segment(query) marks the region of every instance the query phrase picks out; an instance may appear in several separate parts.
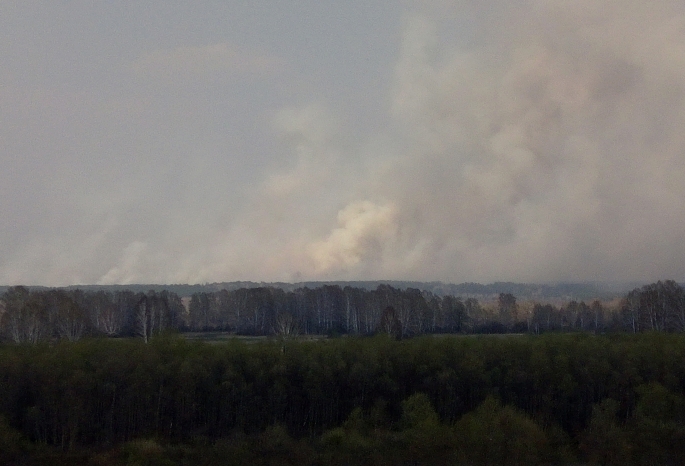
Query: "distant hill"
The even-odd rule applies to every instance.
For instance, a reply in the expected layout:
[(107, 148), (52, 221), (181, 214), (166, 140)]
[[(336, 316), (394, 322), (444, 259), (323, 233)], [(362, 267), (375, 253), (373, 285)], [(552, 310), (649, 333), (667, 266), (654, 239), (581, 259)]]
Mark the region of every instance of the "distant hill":
[[(508, 282), (497, 282), (490, 284), (469, 283), (455, 284), (432, 282), (379, 280), (377, 281), (312, 281), (292, 283), (278, 282), (263, 282), (241, 281), (200, 284), (171, 284), (167, 285), (151, 284), (107, 285), (76, 285), (63, 287), (67, 289), (79, 289), (90, 291), (105, 290), (110, 292), (128, 290), (135, 292), (159, 291), (166, 290), (182, 296), (190, 296), (195, 293), (218, 291), (224, 289), (231, 291), (243, 288), (272, 287), (290, 291), (300, 288), (316, 288), (326, 285), (336, 285), (342, 288), (347, 286), (369, 290), (376, 289), (379, 285), (384, 284), (400, 289), (414, 288), (430, 292), (438, 296), (450, 295), (483, 300), (495, 300), (500, 293), (510, 293), (520, 300), (531, 300), (544, 301), (559, 300), (563, 301), (578, 300), (590, 301), (594, 299), (609, 300), (624, 296), (631, 290), (642, 285), (637, 283), (603, 283), (597, 282), (581, 283), (527, 284)], [(29, 286), (31, 290), (47, 289), (47, 287), (37, 287)], [(8, 287), (0, 287), (0, 293), (5, 291)]]

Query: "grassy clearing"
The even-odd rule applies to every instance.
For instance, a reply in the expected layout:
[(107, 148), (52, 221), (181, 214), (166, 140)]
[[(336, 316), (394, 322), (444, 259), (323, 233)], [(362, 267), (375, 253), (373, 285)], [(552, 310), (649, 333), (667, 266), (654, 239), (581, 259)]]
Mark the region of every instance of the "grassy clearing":
[[(239, 341), (247, 343), (254, 343), (280, 339), (280, 337), (275, 335), (267, 336), (260, 336), (240, 335), (230, 332), (210, 331), (212, 332), (185, 332), (181, 334), (187, 341), (202, 341), (208, 343), (215, 344), (224, 343), (232, 341)], [(302, 335), (295, 337), (290, 337), (291, 340), (304, 341), (317, 341), (327, 339), (327, 336), (323, 335)]]

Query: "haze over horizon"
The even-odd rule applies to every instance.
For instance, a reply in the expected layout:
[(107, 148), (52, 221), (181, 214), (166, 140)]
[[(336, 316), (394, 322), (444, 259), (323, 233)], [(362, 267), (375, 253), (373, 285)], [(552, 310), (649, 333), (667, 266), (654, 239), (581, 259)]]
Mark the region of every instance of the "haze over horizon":
[(40, 285), (227, 282), (231, 281), (388, 280), (460, 282), (647, 282), (662, 279), (685, 280), (685, 6), (677, 0), (647, 3), (636, 0), (524, 0), (514, 3), (497, 0), (314, 1), (180, 2), (54, 2), (27, 0), (0, 3), (0, 284)]

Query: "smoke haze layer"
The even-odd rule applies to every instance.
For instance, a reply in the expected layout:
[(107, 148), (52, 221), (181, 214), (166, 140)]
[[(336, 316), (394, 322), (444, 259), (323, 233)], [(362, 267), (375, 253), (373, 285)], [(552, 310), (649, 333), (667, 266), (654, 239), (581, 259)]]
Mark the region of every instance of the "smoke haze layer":
[[(9, 56), (0, 83), (3, 217), (0, 282), (42, 284), (159, 282), (166, 283), (242, 280), (328, 280), (385, 279), (463, 282), (644, 281), (685, 278), (685, 6), (680, 2), (526, 0), (512, 4), (489, 0), (478, 2), (413, 1), (389, 15), (377, 30), (347, 13), (307, 5), (320, 23), (303, 22), (307, 38), (287, 31), (268, 40), (207, 35), (199, 44), (184, 36), (151, 40), (106, 65), (84, 64), (87, 51), (75, 52), (75, 66), (55, 65), (36, 82), (20, 78), (34, 68)], [(328, 30), (349, 48), (325, 42), (327, 21), (346, 21), (349, 30), (334, 22)], [(312, 48), (291, 56), (274, 44), (290, 42)], [(293, 30), (306, 15), (291, 18)], [(324, 56), (327, 52), (339, 58), (334, 65)], [(380, 14), (364, 6), (368, 17)]]

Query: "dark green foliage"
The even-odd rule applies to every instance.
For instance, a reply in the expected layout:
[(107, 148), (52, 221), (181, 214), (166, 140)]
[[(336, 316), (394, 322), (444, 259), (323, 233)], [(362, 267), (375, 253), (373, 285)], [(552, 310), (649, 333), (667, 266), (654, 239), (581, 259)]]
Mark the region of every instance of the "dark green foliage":
[(22, 456), (29, 447), (28, 443), (21, 433), (9, 425), (4, 416), (0, 416), (0, 464), (9, 464)]
[(673, 464), (685, 454), (685, 335), (662, 333), (600, 335), (579, 334), (530, 336), (492, 336), (422, 337), (398, 341), (383, 334), (372, 338), (341, 338), (316, 342), (274, 341), (247, 344), (237, 341), (213, 345), (188, 342), (172, 335), (153, 337), (147, 345), (141, 340), (89, 339), (51, 344), (0, 346), (0, 445), (12, 445), (2, 451), (11, 459), (23, 455), (48, 455), (45, 451), (71, 452), (105, 449), (98, 457), (105, 464), (336, 464), (452, 464), (459, 460), (477, 464), (542, 464), (578, 460), (606, 464), (648, 464), (656, 458), (660, 464)]
[(594, 406), (590, 424), (585, 433), (581, 448), (587, 456), (591, 463), (605, 465), (620, 465), (628, 463), (631, 455), (631, 446), (627, 430), (619, 418), (620, 403), (611, 398), (607, 398)]
[(633, 448), (633, 454), (638, 464), (679, 464), (685, 456), (685, 399), (681, 393), (675, 393), (658, 382), (652, 382), (639, 386), (636, 390), (638, 398), (634, 416), (628, 423), (631, 433), (630, 441)]
[(540, 464), (551, 456), (550, 447), (546, 434), (533, 420), (515, 408), (508, 406), (502, 406), (494, 397), (488, 397), (476, 410), (465, 415), (455, 426), (455, 431), (459, 448), (459, 458), (463, 463), (480, 465), (499, 464), (523, 465), (534, 464)]

